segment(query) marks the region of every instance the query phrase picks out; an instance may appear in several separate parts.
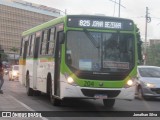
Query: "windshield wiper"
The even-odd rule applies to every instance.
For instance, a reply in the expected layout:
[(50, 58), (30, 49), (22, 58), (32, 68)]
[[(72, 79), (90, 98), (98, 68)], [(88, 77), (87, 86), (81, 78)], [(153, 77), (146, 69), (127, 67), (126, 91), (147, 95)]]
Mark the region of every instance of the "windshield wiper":
[(100, 46), (95, 39), (88, 31), (87, 29), (83, 29), (84, 32), (89, 39), (96, 48), (99, 48)]

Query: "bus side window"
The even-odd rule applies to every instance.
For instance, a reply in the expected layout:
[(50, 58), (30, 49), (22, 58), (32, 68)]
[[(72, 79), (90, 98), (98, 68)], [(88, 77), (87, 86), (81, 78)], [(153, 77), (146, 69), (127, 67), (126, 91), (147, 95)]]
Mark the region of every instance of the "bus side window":
[(32, 35), (32, 40), (31, 47), (30, 56), (34, 55), (33, 54), (34, 45), (35, 39), (35, 35)]
[(42, 37), (42, 32), (40, 31), (36, 33), (36, 35), (34, 47), (34, 53), (33, 57), (36, 58), (38, 58), (39, 52), (40, 41)]
[(23, 46), (24, 42), (23, 44), (24, 38), (22, 38), (21, 41), (21, 45), (20, 52), (20, 56), (22, 56), (24, 46), (23, 48)]
[(29, 36), (26, 36), (24, 39), (23, 46), (22, 55), (24, 59), (26, 58), (28, 50), (28, 42)]
[(50, 37), (50, 33), (51, 29), (49, 29), (47, 33), (47, 37), (46, 46), (45, 54), (48, 54), (49, 49)]
[(44, 30), (42, 33), (42, 36), (40, 44), (40, 55), (42, 55), (42, 48), (44, 35)]
[(27, 56), (30, 56), (31, 50), (32, 40), (32, 36), (29, 36), (28, 47), (28, 52)]
[(55, 43), (55, 28), (51, 28), (50, 31), (50, 35), (49, 39), (51, 39), (47, 42), (49, 42), (48, 50), (48, 54), (51, 55), (53, 54)]
[(46, 51), (47, 36), (48, 30), (45, 30), (43, 35), (41, 45), (42, 45), (41, 50), (41, 54), (44, 55), (45, 55)]

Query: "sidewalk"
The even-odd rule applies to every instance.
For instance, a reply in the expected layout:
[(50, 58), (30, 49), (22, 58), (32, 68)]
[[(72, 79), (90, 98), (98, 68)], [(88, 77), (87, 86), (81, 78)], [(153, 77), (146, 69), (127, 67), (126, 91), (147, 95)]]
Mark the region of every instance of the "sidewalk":
[[(6, 87), (8, 87), (13, 88), (18, 86), (12, 86), (12, 80), (10, 83), (5, 75), (4, 79), (5, 79), (4, 84), (2, 88), (3, 92), (3, 94), (0, 94), (0, 116), (2, 116), (3, 116), (5, 117), (1, 117), (0, 118), (0, 120), (23, 120), (21, 119), (26, 120), (41, 120), (41, 118), (28, 117), (7, 117), (4, 116), (6, 114), (6, 112), (8, 112), (12, 114), (12, 116), (14, 116), (13, 113), (13, 112), (17, 112), (21, 114), (22, 113), (26, 111), (27, 112), (31, 112), (32, 114), (32, 110), (30, 109), (24, 104), (20, 101), (14, 97), (13, 97), (9, 91), (9, 88)], [(11, 84), (11, 86), (8, 86), (8, 84)], [(16, 81), (17, 83), (19, 82), (17, 81)], [(20, 87), (19, 90), (21, 89)], [(7, 116), (8, 116), (8, 113), (7, 114)]]

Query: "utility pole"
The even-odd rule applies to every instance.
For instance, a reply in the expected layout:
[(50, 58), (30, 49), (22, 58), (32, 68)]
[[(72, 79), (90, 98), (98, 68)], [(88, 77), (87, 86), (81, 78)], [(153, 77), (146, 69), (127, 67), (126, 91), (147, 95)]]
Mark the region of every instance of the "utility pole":
[(121, 0), (118, 1), (120, 2), (116, 2), (116, 0), (112, 1), (114, 0), (110, 0), (108, 1), (114, 2), (114, 3), (119, 5), (119, 8), (118, 17), (120, 17), (120, 9), (121, 7), (126, 8), (122, 5), (121, 4)]
[(145, 22), (145, 40), (144, 53), (144, 65), (146, 65), (146, 61), (147, 53), (146, 48), (147, 50), (147, 27), (148, 23), (152, 22), (151, 21), (151, 17), (150, 19), (149, 14), (148, 10), (149, 10), (147, 6), (146, 8), (146, 12), (145, 19), (146, 17)]
[(120, 17), (120, 10), (121, 4), (121, 0), (119, 0), (119, 13), (118, 17)]
[(65, 15), (67, 15), (67, 9), (65, 9)]

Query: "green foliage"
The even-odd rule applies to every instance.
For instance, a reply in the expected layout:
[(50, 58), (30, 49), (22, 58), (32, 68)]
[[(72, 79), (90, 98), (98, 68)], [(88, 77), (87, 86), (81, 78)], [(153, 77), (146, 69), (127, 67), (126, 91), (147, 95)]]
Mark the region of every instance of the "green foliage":
[(147, 59), (146, 64), (149, 65), (160, 66), (160, 44), (157, 44), (153, 45), (147, 48)]
[(19, 51), (19, 49), (15, 47), (12, 47), (10, 50), (10, 51), (17, 52)]
[(138, 63), (141, 64), (142, 64), (142, 42), (139, 28), (136, 26), (136, 31), (137, 43), (137, 47), (138, 59)]
[(8, 61), (8, 55), (6, 53), (2, 53), (1, 56), (1, 60), (4, 61)]

